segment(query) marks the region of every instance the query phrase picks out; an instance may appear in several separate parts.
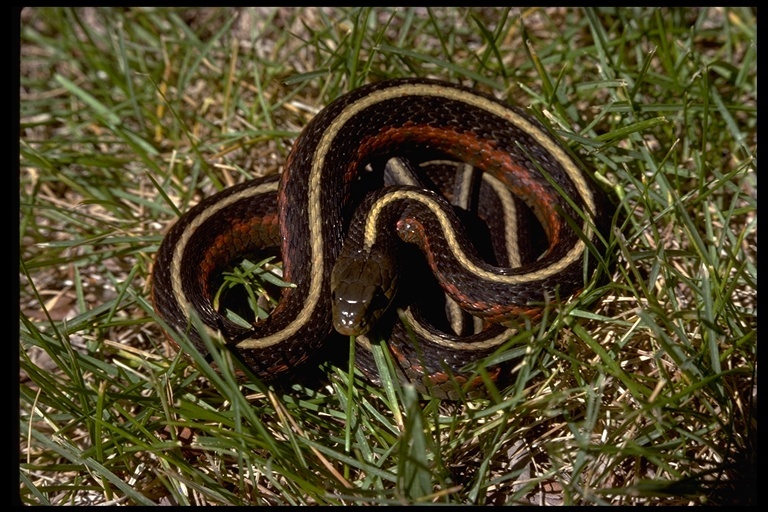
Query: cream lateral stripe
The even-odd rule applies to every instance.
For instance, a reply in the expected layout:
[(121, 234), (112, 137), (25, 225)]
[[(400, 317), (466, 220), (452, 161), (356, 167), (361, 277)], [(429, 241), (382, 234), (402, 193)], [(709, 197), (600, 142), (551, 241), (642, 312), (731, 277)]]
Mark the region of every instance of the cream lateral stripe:
[(503, 331), (494, 337), (473, 343), (452, 341), (439, 338), (424, 328), (422, 324), (415, 319), (412, 314), (409, 307), (402, 313), (408, 325), (410, 325), (417, 336), (432, 343), (452, 349), (464, 351), (479, 351), (494, 348), (510, 340), (514, 335), (518, 333), (518, 330), (508, 328)]
[(472, 190), (472, 179), (474, 171), (474, 167), (465, 163), (458, 166), (456, 170), (456, 176), (455, 180), (459, 187), (458, 193), (455, 198), (453, 204), (465, 210), (470, 209), (470, 194)]
[[(405, 96), (436, 96), (463, 102), (507, 120), (532, 137), (554, 157), (563, 167), (581, 195), (589, 211), (595, 211), (593, 198), (580, 171), (572, 162), (566, 153), (536, 126), (513, 111), (484, 97), (461, 90), (434, 84), (408, 83), (373, 91), (346, 106), (326, 129), (314, 152), (309, 176), (307, 206), (310, 235), (311, 264), (317, 267), (310, 270), (310, 286), (301, 312), (285, 329), (274, 335), (261, 339), (245, 340), (237, 345), (241, 348), (260, 348), (273, 345), (296, 333), (310, 317), (319, 301), (325, 272), (323, 251), (324, 243), (319, 227), (323, 225), (321, 197), (321, 184), (326, 156), (333, 142), (348, 121), (365, 109), (387, 100)], [(554, 265), (547, 270), (555, 268), (550, 274), (558, 272), (579, 256), (583, 250), (583, 243), (578, 241), (576, 254), (573, 249), (561, 262), (570, 257), (570, 261), (561, 265)], [(585, 225), (585, 232), (589, 233), (589, 226)]]
[[(522, 266), (518, 244), (517, 207), (510, 191), (503, 183), (490, 173), (480, 170), (482, 179), (486, 183), (492, 188), (502, 205), (502, 220), (504, 227), (504, 238), (507, 256), (510, 268), (516, 268)], [(470, 196), (473, 189), (472, 185), (475, 169), (472, 165), (464, 163), (456, 166), (455, 189), (455, 197), (453, 204), (465, 210), (470, 210)], [(449, 319), (449, 324), (455, 334), (459, 334), (464, 320), (465, 313), (450, 295), (446, 294), (446, 309)], [(483, 320), (479, 317), (473, 316), (473, 333), (480, 333), (483, 329)], [(420, 325), (421, 331), (425, 330)]]
[[(198, 228), (211, 217), (223, 209), (237, 202), (247, 198), (269, 193), (276, 193), (278, 188), (278, 182), (274, 181), (261, 184), (255, 187), (250, 187), (231, 195), (207, 208), (186, 225), (175, 248), (170, 268), (170, 274), (173, 293), (185, 319), (189, 322), (191, 305), (187, 300), (181, 282), (181, 267), (182, 259), (189, 241)], [(257, 340), (246, 340), (237, 346), (243, 348), (252, 348), (267, 347), (279, 343), (285, 339), (285, 333), (281, 331), (273, 335)], [(213, 339), (217, 339), (220, 332), (205, 324), (206, 333)]]
[(459, 264), (468, 272), (479, 278), (505, 284), (516, 285), (544, 279), (557, 274), (579, 259), (585, 249), (584, 243), (579, 239), (565, 256), (551, 265), (537, 271), (515, 275), (504, 275), (485, 270), (477, 266), (469, 259), (456, 239), (454, 231), (442, 207), (434, 199), (414, 190), (396, 190), (383, 195), (372, 205), (366, 223), (364, 234), (364, 250), (369, 251), (375, 242), (378, 217), (386, 206), (393, 202), (406, 199), (420, 202), (430, 209), (439, 222), (449, 248)]
[(465, 312), (460, 307), (456, 301), (449, 295), (445, 293), (445, 309), (448, 323), (454, 334), (458, 335), (462, 333), (463, 329)]
[(482, 331), (484, 326), (484, 322), (482, 318), (477, 316), (472, 316), (472, 317), (474, 321), (474, 333), (478, 333)]
[(482, 96), (460, 89), (434, 84), (412, 83), (398, 85), (372, 92), (352, 103), (330, 124), (316, 150), (312, 171), (310, 192), (319, 183), (322, 168), (327, 150), (338, 133), (348, 121), (362, 110), (383, 101), (403, 96), (437, 96), (465, 103), (507, 120), (513, 125), (533, 138), (543, 147), (561, 164), (584, 201), (589, 212), (596, 211), (594, 198), (581, 171), (573, 162), (567, 153), (536, 125), (513, 110)]
[[(596, 212), (595, 201), (582, 173), (562, 148), (537, 126), (514, 111), (485, 97), (462, 90), (435, 84), (407, 83), (373, 91), (347, 106), (328, 127), (320, 141), (315, 152), (310, 176), (309, 197), (310, 224), (319, 226), (322, 221), (321, 209), (320, 185), (325, 160), (328, 150), (338, 134), (349, 120), (365, 109), (387, 100), (405, 96), (435, 96), (462, 102), (506, 120), (530, 136), (548, 152), (564, 169), (580, 194), (588, 212)], [(459, 260), (468, 269), (476, 269), (479, 275), (487, 279), (518, 284), (548, 277), (558, 273), (579, 259), (585, 250), (585, 245), (580, 238), (572, 249), (560, 260), (552, 265), (537, 272), (515, 276), (501, 276), (481, 270), (469, 262), (463, 252), (452, 245), (451, 248)], [(323, 265), (323, 241), (316, 229), (311, 235), (311, 250), (313, 260), (317, 262), (318, 268), (313, 274), (308, 300), (311, 305), (317, 302), (321, 289)], [(584, 223), (583, 232), (590, 237), (592, 231), (588, 221)], [(449, 229), (446, 234), (449, 239), (456, 240)], [(441, 224), (446, 218), (440, 213)]]
[[(481, 170), (483, 180), (492, 188), (502, 204), (506, 251), (510, 264), (510, 268), (516, 268), (522, 266), (519, 251), (517, 207), (513, 195), (506, 185), (493, 175)], [(460, 185), (454, 205), (467, 210), (469, 209), (469, 196), (472, 189), (471, 183), (474, 167), (469, 164), (463, 163), (457, 165), (457, 162), (448, 160), (434, 160), (423, 164), (437, 163), (456, 166), (456, 183)], [(418, 183), (401, 180), (401, 184), (418, 186)]]
[(499, 180), (489, 173), (483, 173), (483, 179), (487, 184), (493, 188), (502, 205), (504, 225), (506, 251), (511, 269), (523, 266), (519, 250), (518, 227), (517, 206), (511, 193), (507, 187)]
[(391, 180), (398, 184), (403, 185), (419, 186), (419, 183), (409, 169), (403, 162), (401, 158), (391, 158), (386, 163), (386, 171), (395, 179)]
[[(472, 165), (465, 163), (455, 164), (454, 193), (453, 205), (468, 211), (471, 206), (470, 196), (473, 189), (472, 184), (475, 170)], [(459, 305), (449, 294), (445, 293), (446, 308), (446, 312), (449, 319), (449, 324), (453, 330), (454, 334), (460, 335), (464, 329), (463, 327), (467, 313), (463, 311)], [(477, 323), (478, 317), (472, 317), (472, 323), (473, 333), (479, 333), (482, 329), (477, 329)], [(480, 171), (485, 177), (485, 171)]]

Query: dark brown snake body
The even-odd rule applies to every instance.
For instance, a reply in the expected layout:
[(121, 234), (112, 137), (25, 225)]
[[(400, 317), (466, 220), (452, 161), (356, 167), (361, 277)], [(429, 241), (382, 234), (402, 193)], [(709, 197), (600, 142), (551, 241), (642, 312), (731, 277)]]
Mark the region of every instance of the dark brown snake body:
[[(536, 318), (545, 304), (581, 291), (598, 258), (589, 254), (588, 245), (603, 248), (600, 235), (608, 221), (604, 198), (562, 145), (535, 120), (489, 96), (447, 83), (420, 79), (404, 79), (376, 83), (356, 89), (328, 105), (305, 128), (296, 141), (281, 176), (249, 181), (208, 198), (184, 214), (163, 239), (153, 270), (153, 299), (157, 312), (175, 331), (187, 333), (199, 348), (205, 350), (199, 333), (190, 328), (190, 311), (195, 310), (212, 339), (221, 339), (260, 378), (271, 379), (296, 369), (320, 348), (333, 330), (358, 336), (358, 346), (364, 353), (372, 342), (364, 335), (389, 306), (395, 290), (390, 282), (376, 282), (398, 272), (388, 258), (394, 247), (393, 234), (421, 249), (443, 291), (461, 308), (486, 322), (480, 332), (462, 335), (435, 328), (414, 309), (406, 308), (403, 317), (408, 327), (393, 327), (398, 340), (390, 343), (402, 377), (428, 389), (457, 377), (459, 384), (471, 377), (463, 367), (493, 352), (514, 334), (514, 326), (526, 318)], [(504, 255), (491, 265), (475, 251), (451, 206), (441, 195), (410, 185), (383, 187), (382, 169), (393, 156), (410, 163), (418, 174), (421, 163), (437, 160), (462, 162), (487, 174), (488, 182), (529, 206), (548, 240), (543, 254), (508, 262)], [(283, 289), (278, 305), (267, 319), (245, 329), (214, 310), (211, 301), (218, 272), (244, 254), (279, 245), (285, 279), (296, 287)], [(365, 374), (376, 378), (369, 353), (355, 359)], [(507, 251), (516, 258), (515, 245)]]

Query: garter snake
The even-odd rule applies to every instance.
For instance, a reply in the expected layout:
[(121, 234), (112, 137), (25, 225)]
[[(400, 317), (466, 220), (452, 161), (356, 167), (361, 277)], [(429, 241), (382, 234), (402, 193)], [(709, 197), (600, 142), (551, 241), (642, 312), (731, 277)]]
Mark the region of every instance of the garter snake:
[[(257, 179), (232, 187), (206, 199), (185, 213), (166, 235), (158, 251), (153, 271), (153, 301), (158, 314), (175, 330), (187, 334), (200, 350), (205, 350), (199, 333), (190, 327), (190, 311), (195, 310), (212, 339), (221, 339), (260, 378), (271, 379), (294, 370), (319, 350), (333, 330), (356, 335), (362, 352), (371, 344), (365, 335), (369, 326), (359, 305), (371, 303), (380, 316), (392, 299), (393, 286), (388, 283), (375, 284), (368, 280), (396, 272), (372, 250), (392, 248), (392, 232), (421, 248), (441, 287), (459, 307), (484, 320), (485, 329), (464, 336), (431, 326), (416, 309), (406, 308), (404, 315), (418, 341), (414, 348), (405, 338), (391, 345), (405, 379), (440, 384), (472, 361), (488, 354), (509, 338), (519, 318), (536, 318), (545, 303), (582, 290), (586, 270), (591, 274), (597, 258), (588, 256), (587, 245), (597, 244), (607, 217), (601, 193), (561, 144), (536, 120), (488, 95), (445, 82), (423, 79), (398, 79), (362, 86), (330, 103), (310, 121), (295, 141), (280, 177)], [(494, 265), (477, 256), (445, 198), (410, 184), (382, 187), (384, 173), (378, 171), (392, 157), (400, 158), (418, 171), (419, 163), (439, 159), (463, 163), (482, 171), (530, 208), (546, 234), (547, 245), (544, 253), (527, 261), (502, 261)], [(280, 246), (285, 280), (295, 285), (283, 290), (277, 306), (267, 319), (246, 327), (233, 323), (214, 309), (210, 301), (217, 271), (246, 252)], [(364, 354), (356, 359), (366, 375), (375, 375), (370, 358)], [(507, 249), (514, 260), (517, 248)]]

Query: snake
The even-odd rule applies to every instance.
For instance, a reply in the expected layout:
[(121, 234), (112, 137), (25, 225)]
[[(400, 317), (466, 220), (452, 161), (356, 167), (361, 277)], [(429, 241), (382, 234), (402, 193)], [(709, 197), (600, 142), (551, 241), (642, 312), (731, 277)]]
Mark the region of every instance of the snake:
[[(524, 324), (540, 318), (545, 307), (580, 293), (598, 266), (605, 243), (604, 235), (609, 214), (604, 193), (564, 144), (546, 126), (519, 108), (485, 93), (450, 82), (423, 78), (402, 78), (365, 84), (335, 99), (312, 118), (297, 137), (279, 175), (251, 179), (206, 198), (183, 214), (164, 236), (156, 255), (152, 272), (152, 299), (156, 311), (172, 331), (188, 337), (199, 350), (206, 352), (204, 336), (225, 346), (258, 378), (269, 381), (299, 372), (310, 359), (321, 356), (335, 335), (355, 336), (355, 363), (364, 375), (377, 382), (378, 370), (371, 354), (375, 332), (383, 333), (396, 363), (398, 377), (424, 390), (448, 396), (457, 385), (476, 386), (480, 377), (471, 367), (506, 344)], [(293, 285), (282, 289), (277, 305), (267, 318), (244, 327), (215, 309), (212, 299), (223, 268), (247, 254), (279, 248), (284, 280)], [(457, 212), (462, 192), (450, 193), (450, 185), (430, 189), (423, 183), (448, 182), (463, 168), (466, 176), (480, 175), (481, 190), (504, 206), (485, 208), (486, 221), (540, 225), (545, 241), (540, 253), (520, 257), (527, 240), (506, 241), (525, 230), (513, 226), (491, 258), (481, 255)], [(401, 269), (414, 259), (413, 254), (421, 254), (425, 271), (446, 297), (439, 300), (477, 320), (467, 333), (435, 323), (434, 315), (397, 296)], [(399, 254), (403, 246), (415, 248), (406, 259)], [(500, 370), (493, 367), (489, 378), (496, 379)]]

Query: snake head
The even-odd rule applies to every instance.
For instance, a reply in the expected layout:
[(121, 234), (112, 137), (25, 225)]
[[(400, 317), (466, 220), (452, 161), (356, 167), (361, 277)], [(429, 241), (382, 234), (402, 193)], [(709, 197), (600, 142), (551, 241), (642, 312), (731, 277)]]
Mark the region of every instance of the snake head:
[(342, 252), (334, 266), (331, 276), (331, 285), (333, 301), (332, 309), (334, 328), (343, 335), (362, 335), (368, 332), (390, 305), (395, 294), (397, 283), (396, 265), (390, 255), (377, 251), (353, 250)]

